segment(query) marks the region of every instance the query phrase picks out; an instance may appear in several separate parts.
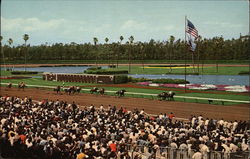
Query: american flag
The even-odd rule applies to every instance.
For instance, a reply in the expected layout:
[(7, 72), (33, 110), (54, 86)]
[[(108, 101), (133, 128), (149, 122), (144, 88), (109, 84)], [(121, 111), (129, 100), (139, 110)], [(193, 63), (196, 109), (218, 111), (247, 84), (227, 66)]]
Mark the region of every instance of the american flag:
[(187, 20), (187, 28), (186, 32), (193, 36), (193, 37), (197, 38), (198, 36), (198, 32), (195, 27), (192, 23), (191, 21)]

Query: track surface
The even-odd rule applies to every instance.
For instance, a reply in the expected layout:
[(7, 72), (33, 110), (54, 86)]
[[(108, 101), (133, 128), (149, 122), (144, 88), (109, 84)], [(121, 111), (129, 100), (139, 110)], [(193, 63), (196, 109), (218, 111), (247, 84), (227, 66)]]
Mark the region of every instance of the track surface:
[(83, 106), (88, 106), (92, 104), (98, 107), (102, 104), (106, 107), (109, 105), (113, 106), (115, 105), (118, 109), (122, 106), (127, 108), (129, 110), (133, 110), (134, 108), (143, 109), (150, 114), (156, 114), (165, 113), (169, 114), (171, 112), (175, 113), (175, 117), (188, 118), (192, 115), (202, 115), (205, 117), (216, 119), (220, 119), (222, 118), (226, 120), (250, 120), (250, 106), (247, 104), (235, 105), (231, 106), (213, 105), (209, 104), (189, 103), (170, 101), (162, 101), (145, 99), (137, 98), (131, 98), (127, 97), (119, 98), (112, 96), (104, 96), (88, 94), (84, 93), (72, 95), (68, 95), (64, 94), (58, 95), (54, 92), (42, 89), (34, 88), (28, 88), (23, 91), (15, 88), (8, 89), (4, 87), (0, 87), (0, 95), (3, 96), (7, 95), (8, 96), (18, 96), (24, 98), (25, 96), (30, 97), (35, 100), (43, 100), (41, 99), (56, 100), (58, 99), (72, 103), (74, 100), (76, 104)]

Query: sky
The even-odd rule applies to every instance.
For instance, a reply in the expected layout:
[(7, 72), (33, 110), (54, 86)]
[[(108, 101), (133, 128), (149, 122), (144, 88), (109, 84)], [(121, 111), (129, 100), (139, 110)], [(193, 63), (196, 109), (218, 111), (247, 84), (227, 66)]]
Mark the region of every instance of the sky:
[(14, 45), (20, 45), (24, 43), (23, 37), (24, 33), (29, 35), (29, 39), (27, 43), (31, 45), (38, 45), (47, 43), (50, 45), (54, 43), (68, 43), (72, 42), (79, 43), (93, 43), (93, 37), (98, 37), (98, 43), (105, 43), (104, 38), (109, 37), (109, 43), (119, 41), (121, 35), (124, 37), (123, 43), (125, 43), (131, 35), (134, 36), (135, 41), (149, 42), (151, 38), (157, 41), (166, 41), (172, 35), (179, 39), (184, 39), (185, 35), (185, 15), (194, 25), (203, 38), (212, 38), (216, 36), (222, 36), (226, 39), (239, 38), (240, 34), (245, 35), (249, 34), (249, 2), (246, 0), (213, 0), (209, 1), (201, 0), (132, 0), (2, 0), (1, 7), (1, 34), (3, 37), (3, 43), (7, 43), (8, 38), (13, 38)]

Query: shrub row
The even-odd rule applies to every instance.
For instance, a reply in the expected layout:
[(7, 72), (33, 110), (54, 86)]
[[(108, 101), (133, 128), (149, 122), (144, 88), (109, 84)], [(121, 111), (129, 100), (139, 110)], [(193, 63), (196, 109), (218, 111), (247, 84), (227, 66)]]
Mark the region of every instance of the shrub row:
[(87, 68), (87, 70), (100, 70), (102, 68), (100, 67), (91, 67)]
[(109, 70), (101, 69), (99, 70), (85, 70), (84, 73), (89, 74), (101, 74), (105, 75), (118, 74), (128, 74), (128, 71), (126, 70)]
[(118, 75), (114, 76), (114, 82), (115, 84), (126, 83), (128, 82), (128, 76), (126, 75)]
[(116, 68), (116, 65), (110, 65), (107, 67), (112, 68)]
[[(149, 65), (146, 67), (185, 67), (185, 65)], [(191, 65), (186, 65), (186, 67), (189, 67)]]
[(250, 71), (242, 71), (237, 74), (241, 75), (250, 75)]
[(189, 82), (190, 81), (186, 81), (183, 79), (155, 79), (139, 78), (135, 78), (129, 77), (128, 81), (131, 82), (135, 83), (140, 82), (144, 82), (151, 81), (153, 83), (169, 84), (186, 84), (184, 83), (188, 84)]
[(16, 75), (25, 74), (38, 74), (38, 72), (36, 71), (13, 71), (10, 73)]

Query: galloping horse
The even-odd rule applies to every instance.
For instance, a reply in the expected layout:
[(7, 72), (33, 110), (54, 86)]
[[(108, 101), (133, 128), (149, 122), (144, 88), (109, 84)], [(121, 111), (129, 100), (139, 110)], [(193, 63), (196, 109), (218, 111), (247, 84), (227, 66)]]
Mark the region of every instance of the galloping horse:
[(56, 93), (58, 94), (60, 92), (61, 88), (61, 86), (56, 86), (58, 87), (54, 88), (54, 91), (58, 92)]
[(126, 90), (122, 89), (122, 90), (117, 91), (115, 94), (119, 97), (121, 97), (125, 95)]
[(96, 87), (95, 87), (91, 89), (90, 92), (91, 94), (95, 93), (99, 93), (98, 92), (99, 89)]
[(67, 88), (64, 88), (64, 92), (68, 94), (69, 96), (72, 92), (74, 94), (75, 93), (75, 89), (74, 86), (71, 86)]
[(24, 89), (26, 86), (27, 85), (23, 82), (20, 82), (18, 85), (18, 89), (23, 89), (24, 91)]
[(170, 95), (166, 92), (163, 92), (159, 94), (158, 95), (157, 97), (160, 99), (158, 100), (166, 100), (169, 96)]
[(69, 94), (70, 90), (70, 88), (63, 88), (63, 90), (64, 92)]
[(8, 83), (7, 86), (7, 88), (12, 88), (12, 83)]
[(169, 97), (168, 97), (170, 101), (174, 101), (175, 92), (170, 91), (168, 94)]
[(102, 88), (98, 90), (98, 92), (100, 95), (104, 95), (105, 91), (105, 90), (106, 89)]
[(76, 88), (76, 92), (79, 93), (80, 93), (81, 89), (78, 85)]
[(166, 93), (168, 92), (163, 92), (159, 94), (158, 95), (157, 97), (161, 100), (166, 100), (166, 99), (170, 101), (173, 101), (174, 99), (175, 92), (169, 91), (171, 92)]

